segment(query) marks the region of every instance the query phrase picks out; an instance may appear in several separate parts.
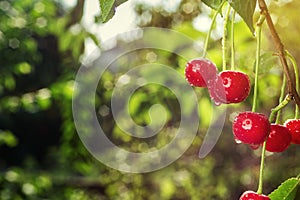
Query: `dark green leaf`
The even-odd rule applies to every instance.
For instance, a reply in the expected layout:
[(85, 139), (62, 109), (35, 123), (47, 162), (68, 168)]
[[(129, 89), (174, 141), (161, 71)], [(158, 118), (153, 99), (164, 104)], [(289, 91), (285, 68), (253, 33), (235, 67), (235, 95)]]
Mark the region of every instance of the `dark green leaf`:
[(290, 178), (281, 184), (277, 189), (272, 192), (269, 196), (271, 199), (272, 200), (294, 200), (296, 195), (299, 184), (299, 179), (297, 178)]
[(230, 4), (235, 10), (242, 18), (245, 22), (249, 28), (252, 33), (254, 33), (253, 18), (254, 11), (256, 6), (256, 0), (231, 0), (227, 2), (231, 3)]
[(222, 1), (223, 0), (202, 0), (203, 4), (204, 3), (208, 6), (216, 10), (217, 10), (220, 5), (221, 5)]

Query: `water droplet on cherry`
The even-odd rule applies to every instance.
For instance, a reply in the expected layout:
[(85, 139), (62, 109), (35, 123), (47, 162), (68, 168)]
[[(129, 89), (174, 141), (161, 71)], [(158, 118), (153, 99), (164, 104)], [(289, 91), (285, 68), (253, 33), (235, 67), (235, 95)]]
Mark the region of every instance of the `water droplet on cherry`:
[(235, 138), (235, 142), (238, 144), (241, 144), (243, 142)]
[(242, 128), (246, 130), (250, 130), (252, 127), (252, 120), (248, 119), (245, 119), (242, 123)]

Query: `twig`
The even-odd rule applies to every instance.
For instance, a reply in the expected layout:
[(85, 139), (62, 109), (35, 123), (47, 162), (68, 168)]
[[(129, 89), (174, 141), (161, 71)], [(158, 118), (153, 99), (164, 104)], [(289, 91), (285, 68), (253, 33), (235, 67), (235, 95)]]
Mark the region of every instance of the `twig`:
[(284, 46), (276, 30), (271, 17), (268, 10), (265, 0), (258, 0), (259, 7), (262, 13), (265, 15), (267, 24), (269, 28), (276, 48), (278, 52), (278, 55), (280, 59), (283, 69), (284, 72), (286, 77), (288, 89), (288, 93), (292, 96), (298, 106), (300, 106), (300, 98), (296, 90), (295, 83), (296, 82), (292, 80), (286, 58)]

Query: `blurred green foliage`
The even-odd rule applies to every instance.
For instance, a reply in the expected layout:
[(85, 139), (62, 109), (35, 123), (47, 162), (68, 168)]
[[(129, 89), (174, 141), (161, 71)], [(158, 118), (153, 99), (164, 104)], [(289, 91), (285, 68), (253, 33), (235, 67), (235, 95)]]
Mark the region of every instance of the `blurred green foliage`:
[[(164, 199), (237, 199), (242, 192), (247, 189), (256, 190), (260, 163), (259, 150), (253, 151), (246, 146), (236, 144), (231, 133), (231, 120), (234, 113), (250, 109), (252, 101), (251, 95), (245, 102), (238, 105), (229, 106), (227, 120), (220, 138), (212, 152), (205, 159), (199, 159), (197, 155), (210, 122), (210, 109), (211, 103), (207, 90), (195, 89), (199, 99), (200, 126), (198, 134), (192, 145), (182, 157), (168, 167), (154, 172), (142, 174), (125, 174), (105, 166), (91, 156), (80, 141), (74, 126), (72, 114), (72, 99), (75, 75), (81, 64), (81, 56), (85, 53), (85, 39), (91, 39), (97, 46), (101, 45), (96, 36), (89, 32), (82, 23), (84, 0), (79, 0), (73, 8), (68, 7), (58, 1), (44, 0), (0, 0), (0, 200), (33, 199), (69, 199), (73, 200), (96, 199)], [(181, 0), (174, 9), (167, 8), (168, 1), (163, 1), (154, 7), (137, 1), (135, 8), (137, 25), (141, 27), (157, 27), (170, 28), (186, 35), (197, 41), (204, 41), (206, 33), (201, 26), (202, 19), (211, 19), (212, 12), (198, 0)], [(164, 146), (173, 135), (166, 136), (169, 130), (178, 126), (179, 112), (178, 103), (174, 94), (165, 88), (155, 85), (149, 85), (136, 91), (128, 104), (133, 120), (140, 125), (149, 124), (149, 109), (153, 104), (160, 103), (165, 107), (168, 125), (156, 139), (154, 145)], [(113, 87), (122, 74), (116, 76), (107, 69), (99, 83), (95, 100), (95, 107), (99, 114), (99, 122), (107, 134), (114, 142), (134, 151), (142, 151), (148, 148), (140, 141), (123, 133), (116, 125), (110, 112), (110, 101)], [(268, 114), (271, 108), (277, 104), (281, 86), (282, 74), (277, 59), (273, 55), (273, 49), (266, 30), (263, 42), (263, 67), (260, 74), (259, 89), (259, 111)], [(285, 153), (270, 155), (266, 159), (265, 193), (269, 193), (284, 180), (300, 173), (299, 147), (292, 145)], [(289, 50), (300, 60), (299, 40), (296, 34), (300, 24), (292, 23), (293, 16), (297, 15), (297, 1), (276, 1), (270, 7), (277, 17), (279, 32)], [(236, 68), (249, 74), (252, 81), (254, 77), (253, 69), (255, 57), (255, 40), (246, 25), (240, 20), (236, 21)], [(160, 50), (144, 49), (137, 52), (127, 60), (120, 58), (119, 65), (134, 66), (152, 62), (172, 66), (183, 75), (186, 60), (174, 54)], [(221, 45), (220, 30), (217, 25), (214, 29), (209, 45), (208, 57), (221, 68)], [(282, 120), (293, 117), (293, 106), (289, 106), (282, 114)], [(126, 41), (118, 41), (117, 45), (107, 52), (127, 46)], [(190, 57), (200, 57), (188, 49), (183, 50)], [(168, 45), (173, 45), (172, 41), (163, 39), (155, 42), (164, 42)], [(83, 95), (83, 103), (92, 100)], [(82, 114), (83, 119), (90, 117), (87, 112)], [(125, 73), (128, 68), (124, 67)]]

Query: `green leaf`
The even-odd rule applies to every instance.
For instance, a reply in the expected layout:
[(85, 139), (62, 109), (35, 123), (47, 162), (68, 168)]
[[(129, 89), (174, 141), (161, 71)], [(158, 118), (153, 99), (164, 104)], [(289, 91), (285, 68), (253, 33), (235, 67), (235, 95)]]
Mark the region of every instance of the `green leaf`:
[(202, 0), (203, 4), (204, 2), (205, 4), (213, 9), (217, 10), (218, 8), (221, 4), (223, 0)]
[[(253, 19), (253, 15), (255, 10), (256, 4), (256, 0), (227, 0), (233, 8), (242, 18), (249, 28), (252, 33), (254, 33)], [(223, 0), (202, 0), (202, 2), (213, 9), (217, 10), (220, 5), (221, 5), (222, 1)]]
[(114, 16), (115, 12), (115, 8), (129, 0), (99, 0), (101, 12), (101, 19), (103, 23), (104, 23), (108, 21)]
[(114, 5), (115, 0), (99, 0), (101, 12), (101, 17), (103, 22), (105, 22), (109, 20), (108, 17), (111, 12), (111, 11), (113, 7), (113, 3)]
[(231, 3), (230, 4), (234, 9), (241, 17), (247, 25), (252, 33), (254, 33), (253, 19), (253, 15), (255, 10), (256, 4), (256, 0), (231, 0), (227, 2)]
[(115, 0), (115, 5), (116, 7), (126, 2), (127, 1), (129, 0)]
[(294, 200), (296, 195), (300, 180), (297, 178), (290, 178), (281, 184), (277, 189), (272, 192), (269, 196), (271, 199), (272, 200)]

